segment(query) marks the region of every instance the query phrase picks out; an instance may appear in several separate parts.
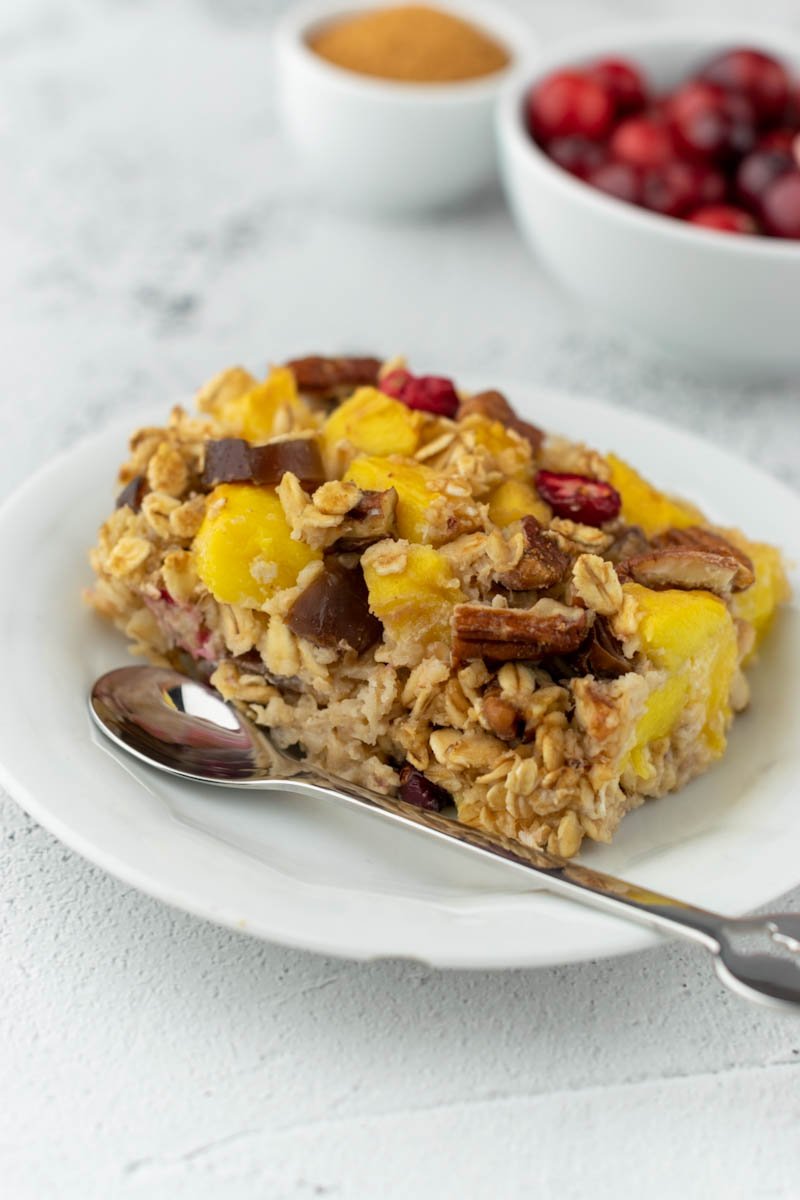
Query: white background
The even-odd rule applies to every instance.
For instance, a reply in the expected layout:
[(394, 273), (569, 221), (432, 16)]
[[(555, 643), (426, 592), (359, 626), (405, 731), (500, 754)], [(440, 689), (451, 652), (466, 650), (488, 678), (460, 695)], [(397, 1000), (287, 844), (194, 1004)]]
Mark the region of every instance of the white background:
[[(212, 927), (133, 893), (60, 846), (0, 793), (3, 851), (0, 861), (0, 1191), (9, 1198), (426, 1197), (794, 1197), (800, 1194), (800, 1021), (753, 1008), (722, 992), (699, 953), (670, 946), (616, 961), (542, 971), (443, 973), (409, 961), (354, 965), (264, 944)], [(55, 451), (128, 409), (189, 391), (221, 365), (320, 350), (406, 351), (445, 372), (459, 367), (587, 392), (703, 432), (798, 486), (799, 382), (744, 387), (696, 377), (574, 308), (539, 275), (494, 193), (446, 216), (410, 224), (368, 225), (324, 212), (283, 147), (275, 123), (270, 58), (271, 0), (4, 0), (0, 12), (0, 496)], [(517, 2), (546, 37), (634, 17), (728, 16), (800, 26), (796, 0), (764, 3), (619, 0), (526, 4)]]

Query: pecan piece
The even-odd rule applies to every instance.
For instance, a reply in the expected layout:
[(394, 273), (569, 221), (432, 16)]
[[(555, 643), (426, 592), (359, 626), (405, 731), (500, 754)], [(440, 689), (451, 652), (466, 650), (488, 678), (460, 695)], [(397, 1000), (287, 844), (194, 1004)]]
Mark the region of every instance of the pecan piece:
[(522, 716), (511, 702), (497, 692), (489, 692), (484, 696), (481, 706), (481, 714), (489, 728), (497, 737), (504, 741), (511, 741), (517, 739), (524, 724)]
[(621, 574), (648, 588), (659, 590), (674, 588), (684, 590), (704, 589), (722, 597), (730, 595), (742, 566), (732, 554), (704, 549), (698, 546), (664, 546), (633, 557), (621, 565)]
[(650, 549), (650, 543), (640, 526), (634, 525), (625, 526), (614, 536), (613, 540), (603, 553), (603, 557), (616, 565), (636, 555), (644, 553)]
[(345, 515), (340, 527), (340, 536), (331, 548), (340, 553), (359, 552), (374, 543), (392, 535), (395, 531), (395, 520), (398, 496), (394, 487), (383, 491), (373, 490), (362, 491), (360, 498), (356, 503)]
[(569, 568), (569, 558), (559, 546), (555, 537), (543, 531), (535, 516), (524, 516), (521, 521), (525, 542), (525, 547), (522, 557), (515, 567), (496, 576), (497, 582), (511, 590), (522, 591), (549, 588), (561, 582)]
[(744, 591), (755, 582), (755, 574), (752, 561), (747, 554), (718, 533), (699, 526), (692, 526), (687, 528), (671, 528), (654, 538), (654, 545), (661, 547), (695, 547), (733, 557), (740, 567), (734, 579), (732, 591)]
[(471, 603), (456, 606), (453, 615), (453, 657), (456, 662), (482, 658), (497, 661), (527, 660), (536, 661), (555, 655), (567, 654), (576, 650), (587, 636), (593, 617), (587, 610), (569, 607), (544, 597), (529, 609), (506, 609)]
[(544, 438), (543, 432), (537, 427), (519, 418), (505, 396), (497, 390), (488, 390), (473, 395), (461, 401), (457, 415), (459, 420), (471, 415), (476, 414), (498, 421), (512, 429), (529, 442), (534, 454), (538, 453)]
[(289, 361), (285, 364), (293, 373), (299, 391), (311, 395), (320, 400), (334, 399), (346, 394), (360, 386), (377, 386), (379, 372), (382, 364), (381, 360), (372, 356), (332, 357), (310, 355)]

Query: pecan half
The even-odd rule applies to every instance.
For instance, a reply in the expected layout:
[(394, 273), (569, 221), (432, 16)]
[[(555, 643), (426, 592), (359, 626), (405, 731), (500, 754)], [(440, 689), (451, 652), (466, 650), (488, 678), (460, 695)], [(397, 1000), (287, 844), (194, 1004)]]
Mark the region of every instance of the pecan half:
[(496, 576), (497, 583), (514, 591), (522, 591), (549, 588), (561, 582), (569, 567), (569, 558), (559, 546), (555, 537), (543, 530), (534, 516), (524, 516), (521, 521), (525, 542), (525, 547), (522, 557), (515, 567)]
[(678, 529), (672, 528), (654, 538), (654, 545), (661, 547), (695, 547), (734, 558), (740, 567), (733, 581), (733, 591), (745, 590), (755, 582), (755, 574), (752, 560), (739, 548), (730, 542), (720, 534), (699, 526)]
[(620, 566), (620, 574), (651, 589), (660, 590), (673, 588), (684, 590), (704, 589), (722, 597), (731, 594), (742, 566), (732, 554), (708, 550), (698, 546), (664, 546), (630, 558)]
[(505, 396), (497, 390), (488, 390), (473, 395), (461, 401), (457, 416), (459, 420), (471, 415), (476, 414), (498, 421), (512, 429), (529, 442), (534, 453), (538, 453), (544, 438), (543, 432), (537, 427), (519, 418)]
[(340, 526), (340, 535), (332, 547), (338, 553), (359, 552), (374, 543), (392, 535), (395, 531), (395, 520), (398, 496), (394, 487), (383, 491), (367, 490), (363, 491), (358, 501), (346, 514)]
[(504, 609), (478, 604), (464, 604), (455, 606), (453, 618), (453, 657), (456, 662), (482, 658), (497, 661), (525, 660), (536, 661), (555, 655), (572, 653), (581, 645), (590, 628), (593, 616), (587, 610), (569, 607), (543, 597), (531, 609)]
[(332, 357), (310, 355), (289, 361), (285, 364), (293, 373), (299, 391), (313, 396), (321, 400), (333, 399), (345, 395), (359, 386), (376, 386), (382, 361), (372, 356)]

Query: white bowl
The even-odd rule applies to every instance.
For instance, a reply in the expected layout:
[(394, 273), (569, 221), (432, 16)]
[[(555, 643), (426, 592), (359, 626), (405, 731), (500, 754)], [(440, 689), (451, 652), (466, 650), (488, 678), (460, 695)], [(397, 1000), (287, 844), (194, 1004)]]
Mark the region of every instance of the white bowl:
[(400, 213), (447, 205), (487, 184), (496, 173), (493, 119), (497, 96), (513, 77), (525, 75), (531, 52), (531, 34), (527, 26), (491, 3), (472, 0), (436, 4), (472, 22), (504, 44), (513, 59), (507, 68), (473, 81), (427, 85), (383, 80), (354, 73), (329, 63), (310, 49), (307, 39), (313, 29), (375, 5), (358, 1), (336, 5), (315, 3), (294, 8), (275, 27), (279, 92), (284, 129), (320, 190), (338, 204), (362, 210)]
[(717, 370), (755, 376), (786, 374), (800, 368), (800, 242), (717, 233), (635, 207), (595, 190), (550, 161), (526, 132), (522, 102), (529, 86), (558, 68), (586, 63), (602, 56), (624, 55), (642, 66), (657, 91), (675, 85), (716, 52), (737, 45), (754, 45), (779, 57), (800, 75), (800, 44), (788, 35), (734, 27), (697, 27), (686, 24), (608, 31), (560, 45), (539, 59), (526, 80), (510, 86), (497, 111), (501, 174), (509, 203), (524, 239), (556, 278), (588, 306), (667, 349)]

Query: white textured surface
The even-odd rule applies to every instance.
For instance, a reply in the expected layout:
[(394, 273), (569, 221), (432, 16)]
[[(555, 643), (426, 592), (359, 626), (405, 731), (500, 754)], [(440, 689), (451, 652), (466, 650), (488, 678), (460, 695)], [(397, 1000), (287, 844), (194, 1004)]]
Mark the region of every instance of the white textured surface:
[[(672, 946), (621, 960), (539, 972), (439, 973), (412, 963), (347, 964), (280, 949), (215, 929), (131, 892), (70, 854), (2, 797), (0, 969), (0, 1176), (4, 1194), (15, 1198), (402, 1197), (795, 1197), (800, 1173), (800, 1022), (750, 1007), (723, 993), (698, 954)], [(270, 85), (268, 0), (105, 0), (5, 0), (0, 15), (0, 226), (3, 388), (0, 398), (0, 492), (4, 493), (50, 453), (127, 408), (189, 389), (221, 363), (323, 348), (403, 349), (444, 369), (454, 363), (590, 392), (703, 431), (798, 486), (798, 381), (762, 388), (714, 384), (660, 361), (573, 309), (535, 272), (494, 196), (438, 221), (369, 227), (321, 211), (277, 140)], [(522, 4), (548, 36), (582, 25), (643, 15), (752, 15), (750, 3), (570, 2), (549, 7)], [(759, 18), (799, 22), (793, 0), (759, 4)]]

